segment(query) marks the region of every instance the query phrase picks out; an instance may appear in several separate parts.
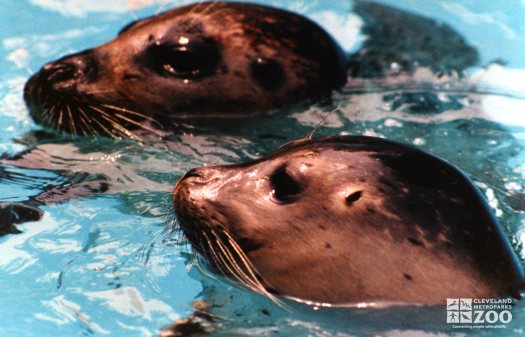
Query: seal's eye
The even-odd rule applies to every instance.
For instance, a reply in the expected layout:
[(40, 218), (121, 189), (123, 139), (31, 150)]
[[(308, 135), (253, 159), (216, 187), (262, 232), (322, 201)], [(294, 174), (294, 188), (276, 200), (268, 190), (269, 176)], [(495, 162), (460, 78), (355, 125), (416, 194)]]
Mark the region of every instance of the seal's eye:
[(291, 203), (297, 200), (302, 189), (301, 185), (287, 172), (285, 167), (280, 167), (275, 171), (274, 171), (270, 177), (270, 183), (272, 190), (272, 195), (276, 202), (284, 204)]
[(159, 42), (152, 45), (149, 49), (154, 68), (162, 75), (168, 75), (181, 78), (196, 78), (208, 75), (214, 72), (220, 61), (220, 52), (217, 44), (213, 39), (205, 38), (189, 38), (182, 36), (175, 43), (169, 42)]

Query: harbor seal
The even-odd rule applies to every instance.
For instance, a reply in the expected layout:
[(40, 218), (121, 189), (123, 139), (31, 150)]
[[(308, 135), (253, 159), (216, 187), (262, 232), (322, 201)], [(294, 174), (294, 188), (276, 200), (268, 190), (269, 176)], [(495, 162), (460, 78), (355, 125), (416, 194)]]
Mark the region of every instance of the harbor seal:
[(39, 124), (71, 134), (97, 134), (128, 138), (135, 129), (153, 131), (166, 126), (166, 118), (217, 116), (240, 116), (270, 111), (299, 102), (323, 98), (346, 82), (347, 58), (340, 46), (317, 24), (302, 16), (283, 10), (254, 4), (222, 2), (218, 1), (189, 5), (135, 22), (125, 27), (115, 39), (101, 46), (68, 56), (47, 64), (29, 79), (24, 90), (24, 99), (34, 120)]
[(252, 289), (270, 296), (279, 295), (300, 300), (335, 305), (350, 305), (363, 302), (441, 304), (448, 298), (492, 298), (506, 296), (519, 297), (524, 284), (523, 270), (513, 250), (481, 194), (462, 172), (446, 162), (415, 148), (379, 138), (359, 136), (340, 136), (293, 142), (262, 158), (242, 164), (195, 168), (177, 182), (173, 192), (173, 205), (183, 233), (212, 269)]

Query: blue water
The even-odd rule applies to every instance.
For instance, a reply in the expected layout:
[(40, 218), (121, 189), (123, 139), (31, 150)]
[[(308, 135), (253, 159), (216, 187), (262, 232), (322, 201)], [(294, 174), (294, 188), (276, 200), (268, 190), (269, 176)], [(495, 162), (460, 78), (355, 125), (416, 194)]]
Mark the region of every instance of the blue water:
[[(187, 170), (197, 165), (240, 162), (271, 151), (286, 141), (304, 136), (330, 111), (339, 106), (319, 131), (319, 135), (352, 134), (376, 135), (413, 144), (442, 157), (457, 165), (469, 175), (485, 194), (518, 253), (524, 258), (525, 227), (524, 202), (525, 150), (525, 2), (517, 0), (499, 1), (430, 1), (422, 0), (388, 1), (378, 1), (450, 24), (480, 53), (479, 66), (467, 68), (467, 79), (436, 77), (422, 68), (414, 82), (418, 84), (438, 83), (435, 90), (414, 91), (408, 96), (395, 89), (407, 84), (384, 80), (351, 84), (336, 95), (333, 106), (297, 107), (282, 113), (220, 124), (213, 127), (184, 125), (171, 142), (153, 144), (86, 137), (74, 139), (48, 139), (38, 144), (43, 159), (38, 170), (6, 163), (0, 165), (0, 201), (22, 201), (64, 181), (63, 171), (85, 173), (95, 182), (101, 174), (112, 184), (108, 193), (75, 199), (43, 207), (45, 215), (41, 221), (20, 225), (23, 234), (0, 237), (0, 336), (154, 336), (164, 326), (190, 313), (192, 300), (210, 299), (219, 306), (216, 313), (225, 319), (221, 336), (462, 336), (466, 335), (507, 336), (525, 335), (525, 303), (520, 301), (513, 309), (513, 321), (504, 329), (456, 330), (444, 323), (445, 309), (367, 310), (318, 310), (293, 306), (289, 312), (258, 296), (203, 274), (195, 266), (186, 246), (164, 232), (171, 185)], [(0, 0), (0, 153), (17, 154), (35, 141), (26, 134), (38, 128), (29, 117), (22, 100), (22, 87), (28, 76), (49, 60), (100, 44), (114, 37), (126, 22), (187, 2), (179, 1)], [(328, 29), (350, 53), (359, 49), (366, 37), (359, 31), (364, 22), (351, 12), (352, 2), (294, 1), (260, 1), (296, 11), (312, 18)], [(413, 107), (418, 100), (430, 100), (424, 112)], [(380, 89), (359, 92), (353, 89), (362, 85)]]

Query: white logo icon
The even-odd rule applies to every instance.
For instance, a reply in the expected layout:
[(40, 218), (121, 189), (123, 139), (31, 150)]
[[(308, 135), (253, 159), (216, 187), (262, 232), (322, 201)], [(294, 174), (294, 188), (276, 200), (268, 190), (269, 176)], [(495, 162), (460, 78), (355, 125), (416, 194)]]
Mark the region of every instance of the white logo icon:
[(468, 298), (458, 298), (456, 299), (447, 299), (447, 323), (472, 323), (472, 314), (473, 316), (472, 307), (472, 299)]
[[(480, 324), (481, 327), (494, 328), (503, 327), (512, 320), (512, 314), (510, 310), (512, 306), (512, 299), (481, 299), (461, 298), (455, 298), (451, 299), (447, 299), (446, 310), (446, 323), (459, 323)], [(456, 327), (462, 327), (460, 325)]]

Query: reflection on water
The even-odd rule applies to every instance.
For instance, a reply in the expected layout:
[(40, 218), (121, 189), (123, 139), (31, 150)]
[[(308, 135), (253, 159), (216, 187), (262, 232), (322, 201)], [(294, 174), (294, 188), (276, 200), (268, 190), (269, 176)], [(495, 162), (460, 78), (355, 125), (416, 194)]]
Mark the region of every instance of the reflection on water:
[[(412, 144), (442, 157), (463, 169), (482, 190), (517, 251), (525, 258), (525, 193), (523, 185), (525, 170), (525, 102), (523, 38), (525, 27), (512, 15), (523, 9), (517, 0), (512, 7), (493, 8), (490, 3), (412, 1), (413, 16), (388, 7), (360, 4), (356, 13), (349, 13), (349, 3), (291, 1), (285, 4), (266, 1), (308, 15), (326, 26), (353, 55), (353, 72), (347, 83), (330, 104), (294, 107), (278, 113), (242, 120), (212, 120), (195, 125), (179, 122), (177, 134), (166, 140), (122, 141), (89, 137), (70, 138), (29, 132), (37, 128), (29, 118), (21, 98), (21, 89), (31, 70), (66, 53), (81, 50), (106, 41), (129, 20), (155, 13), (173, 3), (168, 1), (117, 1), (106, 4), (94, 1), (33, 1), (5, 7), (0, 22), (7, 22), (9, 29), (0, 33), (0, 67), (8, 70), (0, 73), (0, 151), (5, 154), (0, 165), (1, 201), (47, 200), (43, 220), (18, 226), (24, 233), (0, 237), (0, 294), (5, 302), (0, 308), (0, 336), (110, 335), (151, 336), (178, 317), (186, 317), (195, 298), (212, 300), (217, 315), (228, 318), (218, 335), (346, 336), (351, 335), (411, 336), (457, 335), (463, 333), (443, 324), (443, 308), (394, 310), (319, 310), (292, 305), (292, 312), (277, 307), (272, 302), (201, 273), (184, 253), (188, 248), (167, 238), (162, 225), (170, 208), (170, 191), (175, 180), (194, 166), (241, 162), (271, 151), (287, 141), (303, 137), (327, 115), (326, 121), (317, 136), (341, 134), (375, 135)], [(476, 331), (476, 335), (524, 335), (525, 305), (520, 301), (513, 311), (514, 318), (507, 329)], [(480, 31), (486, 31), (487, 41), (480, 39)], [(445, 40), (452, 34), (455, 38), (452, 44)]]

